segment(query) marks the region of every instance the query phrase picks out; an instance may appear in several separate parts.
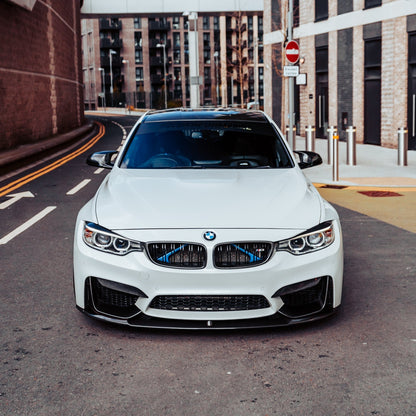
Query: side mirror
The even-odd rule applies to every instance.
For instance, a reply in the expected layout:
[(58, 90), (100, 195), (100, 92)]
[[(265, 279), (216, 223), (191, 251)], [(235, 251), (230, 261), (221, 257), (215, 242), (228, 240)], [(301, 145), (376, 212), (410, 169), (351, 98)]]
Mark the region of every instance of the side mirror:
[(308, 168), (322, 164), (322, 159), (320, 155), (314, 152), (306, 151), (294, 151), (294, 152), (298, 157), (299, 160), (297, 161), (300, 168), (303, 169)]
[(114, 165), (113, 156), (117, 154), (117, 151), (103, 151), (101, 152), (97, 152), (90, 155), (87, 160), (87, 164), (95, 167), (99, 167), (107, 169), (111, 169)]

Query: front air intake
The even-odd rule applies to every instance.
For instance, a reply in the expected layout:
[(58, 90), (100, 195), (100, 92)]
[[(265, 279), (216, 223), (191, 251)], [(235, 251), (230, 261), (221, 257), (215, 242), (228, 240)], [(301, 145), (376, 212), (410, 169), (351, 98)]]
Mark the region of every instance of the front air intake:
[(176, 242), (170, 243), (151, 243), (147, 245), (147, 251), (149, 256), (154, 263), (164, 266), (180, 268), (202, 268), (206, 266), (207, 256), (205, 247), (201, 245), (188, 243)]
[(218, 268), (229, 268), (250, 267), (257, 266), (266, 262), (270, 257), (272, 250), (272, 244), (267, 242), (245, 242), (243, 243), (234, 243), (222, 244), (216, 247), (214, 253), (214, 265)]
[(200, 295), (182, 296), (158, 296), (153, 299), (149, 307), (151, 308), (163, 310), (186, 311), (212, 311), (216, 312), (227, 311), (242, 311), (262, 309), (270, 307), (270, 304), (264, 296), (256, 295)]

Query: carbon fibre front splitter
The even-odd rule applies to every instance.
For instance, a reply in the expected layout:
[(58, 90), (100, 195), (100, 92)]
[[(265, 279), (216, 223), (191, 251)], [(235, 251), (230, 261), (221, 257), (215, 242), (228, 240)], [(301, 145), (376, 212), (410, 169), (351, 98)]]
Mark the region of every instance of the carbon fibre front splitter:
[(220, 330), (239, 329), (262, 328), (283, 327), (311, 322), (326, 318), (337, 312), (338, 308), (325, 308), (320, 312), (306, 316), (297, 318), (289, 318), (279, 313), (267, 317), (250, 319), (234, 320), (186, 320), (164, 319), (151, 317), (143, 313), (141, 313), (129, 319), (121, 319), (86, 311), (77, 306), (80, 311), (92, 318), (110, 323), (132, 327), (142, 328), (165, 329), (196, 330)]

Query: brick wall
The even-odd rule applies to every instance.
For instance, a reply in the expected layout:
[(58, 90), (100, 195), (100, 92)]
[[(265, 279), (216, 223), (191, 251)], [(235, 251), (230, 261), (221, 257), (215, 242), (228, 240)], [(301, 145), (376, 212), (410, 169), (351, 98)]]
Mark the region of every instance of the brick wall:
[(397, 147), (397, 129), (400, 127), (407, 127), (407, 66), (408, 58), (407, 53), (408, 49), (407, 42), (408, 37), (406, 31), (406, 17), (388, 20), (382, 22), (382, 92), (381, 115), (381, 145), (388, 147)]
[[(310, 36), (299, 39), (301, 55), (305, 61), (300, 67), (300, 73), (307, 73), (307, 86), (299, 86), (300, 100), (300, 125), (301, 129), (300, 134), (305, 135), (304, 127), (310, 125), (315, 126), (315, 104), (316, 100), (315, 95), (316, 91), (315, 84), (315, 36)], [(315, 18), (315, 5), (313, 0), (299, 1), (299, 13), (301, 24), (313, 22)]]
[(0, 114), (0, 151), (13, 148), (23, 144), (36, 142), (56, 134), (62, 133), (78, 127), (84, 123), (82, 104), (82, 85), (81, 78), (79, 9), (80, 5), (79, 0), (38, 0), (31, 12), (13, 4), (4, 2), (0, 2), (0, 38), (2, 42), (0, 50)]

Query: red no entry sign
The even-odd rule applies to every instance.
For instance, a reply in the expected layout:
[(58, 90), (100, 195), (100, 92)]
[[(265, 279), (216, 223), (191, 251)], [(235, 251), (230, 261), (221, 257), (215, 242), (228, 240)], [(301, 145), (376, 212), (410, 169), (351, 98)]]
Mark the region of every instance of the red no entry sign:
[(293, 41), (289, 41), (286, 47), (286, 59), (291, 63), (295, 64), (299, 59), (299, 46), (297, 42), (292, 40)]

